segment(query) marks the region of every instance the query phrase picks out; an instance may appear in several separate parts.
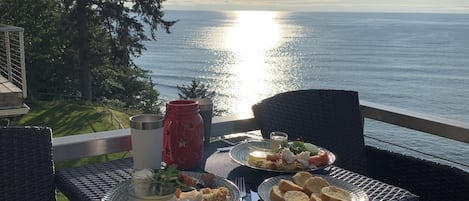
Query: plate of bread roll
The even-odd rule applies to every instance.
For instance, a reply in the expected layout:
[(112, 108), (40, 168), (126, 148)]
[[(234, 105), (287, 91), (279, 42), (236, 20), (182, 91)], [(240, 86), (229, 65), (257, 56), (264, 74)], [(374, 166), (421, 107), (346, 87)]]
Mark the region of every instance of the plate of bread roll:
[(304, 171), (300, 171), (293, 175), (282, 175), (273, 177), (265, 180), (259, 185), (258, 190), (259, 197), (264, 201), (368, 201), (369, 199), (367, 195), (363, 190), (356, 186), (341, 180), (325, 175), (317, 175)]

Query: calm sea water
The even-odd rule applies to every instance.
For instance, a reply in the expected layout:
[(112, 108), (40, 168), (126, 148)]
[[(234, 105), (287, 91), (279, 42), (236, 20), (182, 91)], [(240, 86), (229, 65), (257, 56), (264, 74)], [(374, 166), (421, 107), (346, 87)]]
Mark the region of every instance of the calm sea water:
[[(166, 19), (180, 19), (169, 35), (159, 31), (158, 40), (146, 43), (147, 51), (140, 57), (135, 60), (136, 64), (151, 71), (154, 81), (163, 101), (178, 99), (176, 86), (189, 85), (192, 79), (198, 79), (217, 92), (216, 104), (218, 108), (227, 110), (229, 113), (250, 114), (250, 106), (260, 100), (280, 92), (291, 90), (314, 88), (345, 89), (358, 91), (361, 100), (392, 106), (469, 123), (469, 14), (340, 13), (253, 12), (166, 11)], [(460, 167), (469, 171), (469, 145), (369, 120), (366, 123), (365, 134), (393, 144), (384, 143), (373, 139), (367, 139), (365, 143)], [(429, 156), (418, 152), (429, 153), (438, 157)], [(456, 163), (446, 161), (440, 158), (456, 161)]]

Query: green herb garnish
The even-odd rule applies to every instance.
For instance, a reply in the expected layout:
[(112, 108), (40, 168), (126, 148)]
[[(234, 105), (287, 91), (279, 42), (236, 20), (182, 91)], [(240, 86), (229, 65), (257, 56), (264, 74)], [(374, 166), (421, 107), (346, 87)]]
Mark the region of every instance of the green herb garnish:
[(153, 179), (156, 181), (171, 183), (178, 181), (179, 170), (177, 170), (175, 165), (171, 165), (164, 169), (155, 169), (154, 171), (155, 173)]
[(294, 154), (298, 154), (304, 151), (306, 151), (306, 149), (304, 145), (304, 142), (303, 141), (299, 141), (295, 140), (296, 141), (292, 141), (292, 143), (289, 148)]
[(186, 184), (182, 181), (180, 179), (180, 172), (176, 167), (174, 164), (169, 166), (164, 169), (154, 169), (155, 174), (154, 175), (153, 179), (154, 181), (158, 181), (164, 183), (169, 183), (173, 184), (175, 188), (179, 188), (183, 191), (187, 191), (195, 189), (195, 188), (191, 186)]
[(311, 153), (309, 154), (313, 156), (318, 154), (319, 150), (316, 145), (310, 143), (306, 143), (303, 141), (295, 140), (294, 142), (293, 140), (289, 148), (294, 154), (300, 154), (301, 152), (308, 151)]

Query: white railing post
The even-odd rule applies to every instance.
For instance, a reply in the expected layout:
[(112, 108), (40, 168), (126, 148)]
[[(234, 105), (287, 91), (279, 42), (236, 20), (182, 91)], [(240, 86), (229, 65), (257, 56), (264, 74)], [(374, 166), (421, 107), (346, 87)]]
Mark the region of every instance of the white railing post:
[(6, 59), (6, 63), (7, 79), (11, 82), (13, 81), (12, 74), (11, 59), (11, 55), (9, 33), (10, 32), (6, 31), (4, 32), (5, 44), (5, 49)]
[(27, 89), (26, 72), (25, 61), (24, 42), (24, 31), (20, 31), (18, 36), (19, 36), (20, 57), (21, 67), (21, 78), (22, 86), (23, 98), (26, 98), (27, 96)]

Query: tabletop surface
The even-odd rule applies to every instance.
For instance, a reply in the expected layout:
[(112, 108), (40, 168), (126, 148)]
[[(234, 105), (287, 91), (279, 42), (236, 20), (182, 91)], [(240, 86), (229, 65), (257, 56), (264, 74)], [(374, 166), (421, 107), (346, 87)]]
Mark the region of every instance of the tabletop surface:
[[(120, 183), (126, 181), (131, 178), (132, 168), (132, 158), (125, 158), (106, 162), (64, 169), (56, 172), (56, 181), (58, 189), (66, 195), (71, 201), (78, 200), (102, 200), (107, 193)], [(254, 187), (253, 190), (257, 190), (255, 187), (261, 183), (264, 179), (282, 174), (253, 169), (248, 167), (241, 166), (230, 159), (228, 152), (220, 152), (216, 151), (216, 147), (227, 146), (220, 143), (212, 143), (209, 148), (204, 151), (206, 160), (201, 167), (201, 171), (209, 172), (221, 177), (233, 180), (238, 176), (244, 176), (247, 183)], [(404, 189), (381, 182), (333, 165), (325, 169), (312, 173), (328, 175), (344, 181), (363, 189), (367, 194), (370, 200), (418, 200), (419, 197)]]

